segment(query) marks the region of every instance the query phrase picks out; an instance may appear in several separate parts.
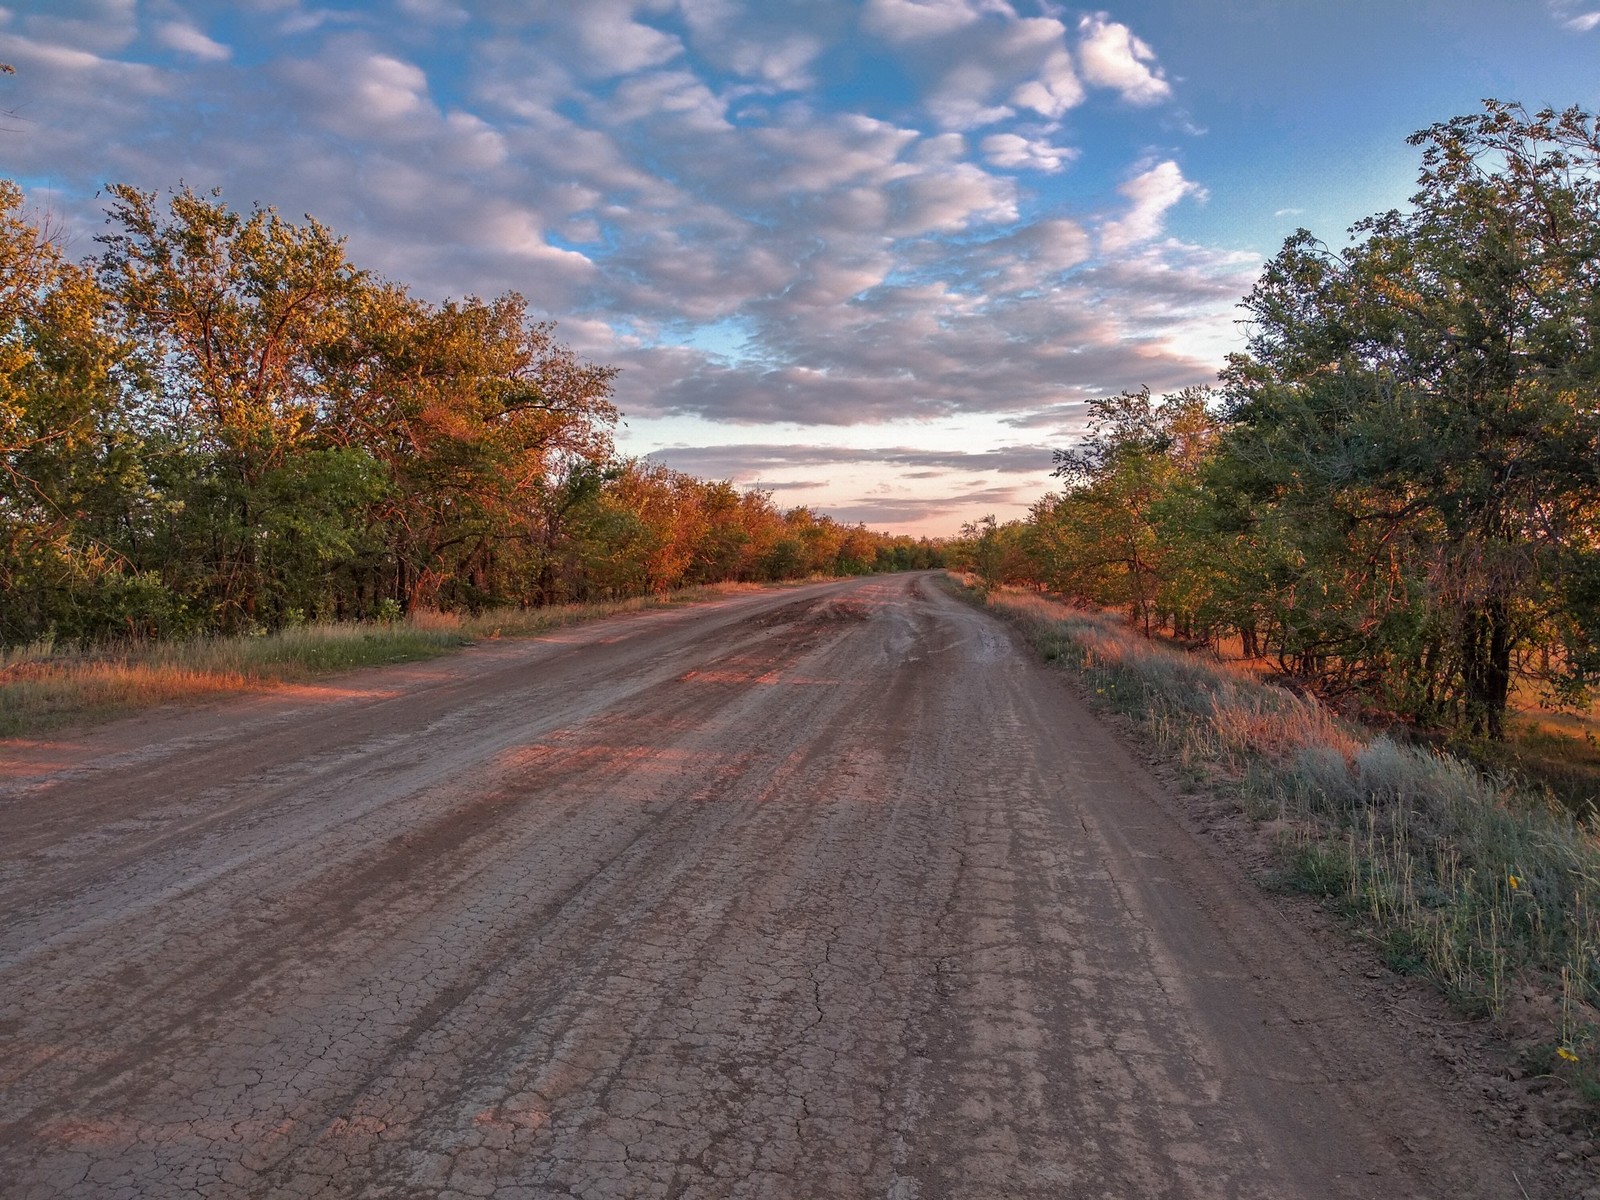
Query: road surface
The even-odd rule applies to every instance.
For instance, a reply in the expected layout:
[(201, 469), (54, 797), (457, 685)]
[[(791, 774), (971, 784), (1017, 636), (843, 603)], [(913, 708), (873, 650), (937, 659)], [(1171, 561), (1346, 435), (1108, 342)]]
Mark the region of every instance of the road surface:
[(0, 778), (0, 1196), (11, 1197), (496, 1197), (1285, 1198), (1518, 1196), (1508, 1169), (1407, 1072), (1308, 940), (1168, 813), (1153, 782), (1064, 687), (995, 621), (943, 592), (932, 575), (904, 575), (755, 595), (626, 617), (273, 695), (131, 719), (59, 740), (11, 744)]

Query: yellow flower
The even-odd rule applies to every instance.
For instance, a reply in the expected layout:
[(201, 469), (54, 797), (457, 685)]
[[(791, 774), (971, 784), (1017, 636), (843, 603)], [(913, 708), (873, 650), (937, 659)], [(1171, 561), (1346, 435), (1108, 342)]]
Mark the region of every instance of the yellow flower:
[(1558, 1057), (1566, 1061), (1575, 1063), (1579, 1061), (1579, 1055), (1569, 1047), (1564, 1045), (1559, 1047), (1556, 1052)]

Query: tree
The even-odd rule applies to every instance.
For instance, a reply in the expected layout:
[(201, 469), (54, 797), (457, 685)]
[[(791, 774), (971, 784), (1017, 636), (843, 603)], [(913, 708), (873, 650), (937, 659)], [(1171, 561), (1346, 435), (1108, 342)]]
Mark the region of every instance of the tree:
[(296, 224), (265, 208), (235, 213), (216, 195), (184, 189), (167, 197), (115, 186), (99, 261), (76, 265), (20, 214), (21, 190), (0, 181), (0, 588), (0, 645), (47, 635), (75, 639), (267, 630), (314, 617), (368, 617), (396, 606), (453, 608), (643, 594), (697, 582), (862, 571), (903, 556), (881, 536), (799, 507), (780, 515), (769, 495), (696, 479), (656, 464), (613, 457), (612, 368), (587, 362), (556, 340), (554, 323), (533, 319), (521, 295), (429, 303), (349, 262), (342, 240), (312, 218)]
[(979, 520), (963, 523), (960, 540), (952, 547), (954, 563), (976, 575), (984, 588), (990, 589), (1010, 583), (1030, 582), (1035, 572), (1025, 548), (1023, 523), (1018, 521), (998, 522), (994, 514), (987, 514)]
[(67, 260), (47, 233), (21, 216), (22, 195), (13, 183), (0, 180), (0, 591), (8, 598), (0, 617), (0, 640), (24, 640), (52, 632), (75, 637), (115, 627), (124, 615), (107, 584), (120, 569), (118, 550), (95, 525), (94, 514), (121, 508), (134, 436), (118, 422), (119, 374), (130, 349), (105, 322), (107, 301), (88, 270)]
[(1132, 620), (1148, 633), (1162, 618), (1163, 607), (1192, 614), (1196, 601), (1189, 595), (1162, 525), (1174, 490), (1197, 471), (1214, 441), (1216, 430), (1205, 390), (1192, 389), (1154, 400), (1148, 389), (1090, 401), (1087, 432), (1075, 447), (1053, 451), (1054, 475), (1068, 483), (1064, 494), (1047, 496), (1034, 507), (1030, 517), (1032, 550), (1050, 587), (1097, 604), (1127, 607)]
[(1500, 736), (1515, 654), (1541, 627), (1565, 629), (1580, 671), (1600, 629), (1561, 580), (1594, 572), (1593, 521), (1600, 498), (1600, 394), (1600, 141), (1593, 116), (1576, 109), (1535, 113), (1490, 100), (1482, 113), (1434, 125), (1410, 139), (1424, 151), (1413, 209), (1371, 217), (1355, 226), (1360, 241), (1336, 254), (1302, 230), (1288, 241), (1245, 303), (1253, 323), (1248, 352), (1231, 360), (1225, 379), (1230, 429), (1223, 446), (1232, 488), (1255, 507), (1251, 528), (1270, 551), (1275, 591), (1296, 596), (1284, 616), (1300, 623), (1310, 651), (1410, 677), (1404, 691), (1417, 716), (1428, 702), (1476, 735)]
[(560, 522), (578, 494), (570, 490), (568, 474), (577, 463), (599, 464), (609, 458), (616, 411), (609, 398), (616, 370), (586, 362), (555, 340), (553, 323), (532, 321), (520, 294), (428, 305), (393, 286), (364, 295), (348, 341), (330, 346), (324, 371), (338, 382), (330, 425), (338, 437), (362, 447), (384, 466), (390, 486), (376, 515), (388, 533), (393, 597), (408, 609), (452, 599), (476, 604), (530, 591), (510, 578), (517, 571), (550, 582)]
[[(304, 499), (303, 485), (318, 479), (348, 481), (350, 470), (307, 472), (294, 460), (299, 453), (319, 447), (329, 400), (327, 349), (347, 340), (353, 303), (367, 278), (346, 260), (342, 241), (313, 219), (297, 226), (267, 208), (240, 215), (217, 198), (184, 189), (170, 197), (164, 212), (155, 195), (119, 184), (110, 188), (112, 232), (103, 236), (98, 278), (115, 305), (124, 335), (137, 345), (147, 392), (141, 420), (162, 430), (166, 461), (152, 463), (155, 475), (182, 507), (181, 537), (195, 574), (180, 583), (226, 627), (264, 619), (263, 600), (276, 607), (284, 603), (273, 542), (299, 525), (283, 519), (282, 507)], [(323, 509), (332, 517), (346, 510), (331, 496)]]

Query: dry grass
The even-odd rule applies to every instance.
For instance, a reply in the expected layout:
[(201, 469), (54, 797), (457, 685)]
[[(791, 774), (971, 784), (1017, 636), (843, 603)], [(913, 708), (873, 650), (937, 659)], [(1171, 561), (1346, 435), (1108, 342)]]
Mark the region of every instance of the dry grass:
[(262, 636), (199, 639), (180, 642), (127, 645), (110, 649), (68, 650), (42, 645), (0, 651), (0, 737), (29, 734), (68, 722), (92, 721), (169, 703), (192, 702), (223, 694), (264, 690), (358, 667), (416, 661), (451, 652), (480, 640), (531, 635), (620, 613), (672, 606), (760, 589), (760, 585), (725, 584), (615, 602), (489, 611), (472, 617), (422, 611), (403, 621), (307, 625)]
[(217, 638), (83, 651), (59, 651), (46, 645), (0, 652), (0, 737), (27, 734), (69, 721), (95, 720), (168, 703), (197, 701), (220, 694), (260, 690), (356, 667), (421, 659), (455, 650), (470, 640), (456, 633), (396, 624), (315, 624), (258, 637)]
[[(1593, 816), (1600, 811), (1600, 702), (1581, 709), (1559, 706), (1537, 674), (1520, 674), (1515, 680), (1507, 716), (1505, 740), (1501, 743), (1462, 745), (1456, 749), (1487, 770), (1518, 778), (1527, 790), (1544, 793), (1578, 816)], [(1280, 666), (1270, 659), (1245, 657), (1240, 637), (1235, 635), (1216, 642), (1214, 651), (1221, 662), (1262, 680), (1277, 674)]]
[(1163, 748), (1233, 792), (1244, 812), (1283, 831), (1281, 884), (1321, 895), (1362, 927), (1395, 969), (1428, 975), (1463, 1011), (1494, 1018), (1508, 1034), (1542, 1005), (1544, 1030), (1523, 1045), (1532, 1066), (1564, 1078), (1594, 1103), (1600, 1098), (1600, 828), (1515, 782), (1444, 754), (1364, 731), (1304, 696), (1264, 683), (1242, 667), (1209, 661), (1143, 638), (1112, 616), (1076, 609), (1034, 594), (1002, 591), (983, 599), (991, 610), (1020, 626), (1047, 658), (1064, 661), (1085, 675), (1096, 701), (1140, 719)]

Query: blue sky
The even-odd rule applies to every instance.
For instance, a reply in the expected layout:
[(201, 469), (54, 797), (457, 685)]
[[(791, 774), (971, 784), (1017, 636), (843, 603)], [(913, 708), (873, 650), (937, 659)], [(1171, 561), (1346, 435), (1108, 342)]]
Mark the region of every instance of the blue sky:
[(987, 512), (1016, 517), (1048, 487), (1049, 449), (1072, 438), (1086, 398), (1148, 383), (1156, 391), (1209, 381), (1239, 337), (1237, 302), (1284, 237), (1302, 224), (1334, 244), (1360, 216), (1405, 203), (1417, 165), (1405, 135), (1495, 98), (1600, 108), (1600, 0), (1132, 0), (1105, 8), (1029, 0), (345, 0), (29, 0), (0, 6), (0, 57), (19, 72), (0, 81), (0, 163), (80, 254), (92, 252), (102, 185), (221, 187), (229, 202), (315, 216), (348, 237), (352, 258), (433, 298), (518, 290), (585, 356), (621, 367), (619, 448), (882, 528), (941, 534)]

